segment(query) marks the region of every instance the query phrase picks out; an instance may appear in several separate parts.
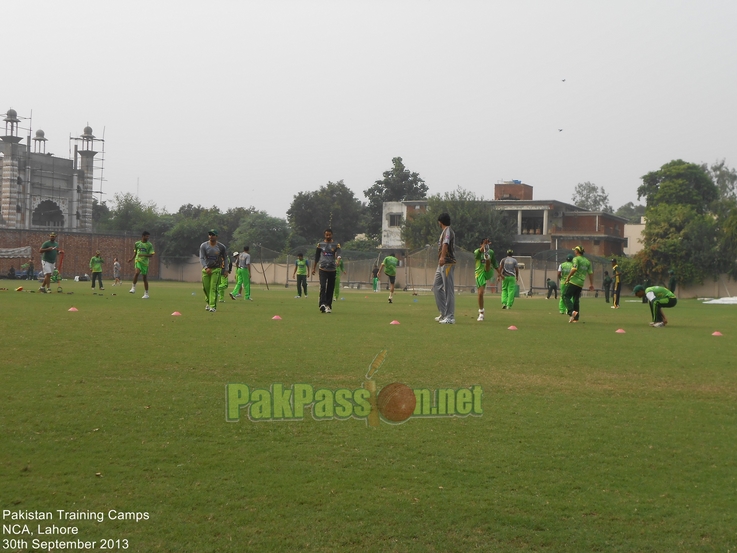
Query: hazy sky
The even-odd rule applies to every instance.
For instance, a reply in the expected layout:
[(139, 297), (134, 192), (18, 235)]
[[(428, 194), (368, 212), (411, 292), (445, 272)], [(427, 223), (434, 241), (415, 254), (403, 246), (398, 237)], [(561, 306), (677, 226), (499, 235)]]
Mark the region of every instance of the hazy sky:
[(231, 207), (251, 205), (283, 218), (295, 194), (341, 179), (364, 201), (363, 192), (399, 157), (425, 180), (432, 195), (462, 187), (491, 199), (496, 181), (517, 179), (534, 186), (534, 198), (570, 201), (576, 183), (590, 181), (607, 189), (613, 208), (635, 200), (641, 176), (675, 158), (700, 163), (725, 158), (729, 166), (737, 166), (737, 4), (734, 0), (500, 1), (371, 0), (229, 1), (40, 1), (8, 3), (2, 10), (3, 61), (0, 112), (13, 107), (22, 118), (33, 114), (33, 131), (45, 130), (48, 151), (67, 157), (70, 133), (78, 137), (88, 122), (98, 138), (105, 127), (105, 200), (117, 192), (138, 192), (141, 198), (173, 212), (185, 203)]

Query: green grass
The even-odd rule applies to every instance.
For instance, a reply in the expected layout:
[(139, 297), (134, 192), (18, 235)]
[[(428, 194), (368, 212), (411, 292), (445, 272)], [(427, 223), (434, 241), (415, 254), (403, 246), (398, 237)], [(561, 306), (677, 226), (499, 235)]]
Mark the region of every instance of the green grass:
[[(487, 320), (477, 324), (475, 295), (457, 295), (457, 325), (437, 325), (433, 296), (398, 293), (393, 305), (386, 304), (386, 294), (345, 290), (332, 315), (319, 314), (315, 286), (308, 299), (294, 300), (294, 288), (254, 289), (254, 302), (226, 300), (215, 315), (205, 312), (201, 290), (194, 284), (152, 282), (150, 301), (127, 293), (128, 287), (108, 288), (103, 296), (92, 295), (87, 283), (64, 283), (64, 294), (0, 292), (0, 403), (0, 509), (149, 512), (149, 521), (77, 522), (81, 539), (128, 538), (131, 551), (213, 552), (232, 551), (653, 551), (725, 551), (737, 549), (737, 365), (734, 342), (737, 331), (736, 308), (683, 301), (669, 311), (667, 329), (650, 329), (648, 306), (627, 302), (616, 312), (600, 299), (583, 299), (581, 324), (568, 324), (552, 300), (519, 298), (511, 312), (501, 311), (498, 296), (487, 297)], [(225, 385), (233, 382), (266, 389), (273, 383), (306, 383), (331, 389), (360, 387), (369, 363), (383, 347), (390, 353), (376, 377), (379, 387), (397, 381), (419, 388), (484, 387), (483, 417), (419, 419), (371, 430), (363, 420), (280, 422), (225, 422)]]

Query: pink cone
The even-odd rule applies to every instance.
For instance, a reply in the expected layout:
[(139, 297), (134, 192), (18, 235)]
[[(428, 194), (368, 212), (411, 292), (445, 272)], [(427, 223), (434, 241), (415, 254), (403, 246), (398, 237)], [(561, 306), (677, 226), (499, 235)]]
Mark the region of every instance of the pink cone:
[(513, 326), (508, 327), (508, 330), (516, 330), (514, 331), (518, 330), (516, 326), (512, 325)]
[(176, 311), (171, 314), (173, 316), (181, 316), (181, 313), (177, 311)]
[(68, 309), (69, 312), (77, 312), (78, 310), (78, 309), (74, 307), (70, 307), (72, 308)]
[(272, 320), (282, 320), (282, 318), (278, 315), (276, 315), (272, 317)]
[(712, 333), (712, 336), (722, 336), (722, 333), (718, 331), (716, 331)]
[(620, 328), (615, 331), (616, 333), (623, 334), (627, 332), (625, 330)]
[(394, 320), (389, 323), (392, 325), (399, 325), (400, 323), (399, 321), (395, 320)]

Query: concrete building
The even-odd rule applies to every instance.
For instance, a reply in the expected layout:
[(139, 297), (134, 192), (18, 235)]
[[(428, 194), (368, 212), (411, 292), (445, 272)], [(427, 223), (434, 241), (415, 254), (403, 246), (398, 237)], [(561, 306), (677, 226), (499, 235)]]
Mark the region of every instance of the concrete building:
[[(624, 229), (627, 220), (609, 213), (589, 211), (558, 200), (533, 200), (533, 187), (518, 181), (505, 181), (495, 185), (494, 200), (486, 202), (494, 208), (503, 212), (516, 223), (517, 232), (514, 238), (515, 254), (521, 256), (533, 256), (539, 252), (556, 249), (570, 249), (578, 245), (583, 246), (587, 253), (605, 257), (623, 254), (626, 241)], [(401, 239), (401, 225), (403, 220), (426, 210), (427, 200), (413, 200), (404, 202), (385, 202), (382, 223), (382, 248), (403, 248), (404, 244)]]
[(2, 168), (0, 187), (0, 228), (34, 230), (47, 229), (92, 232), (92, 211), (93, 185), (95, 178), (95, 156), (99, 153), (95, 148), (104, 141), (95, 137), (91, 128), (87, 126), (80, 137), (70, 139), (74, 144), (72, 159), (61, 158), (46, 152), (46, 137), (44, 131), (38, 129), (31, 140), (31, 130), (27, 128), (26, 144), (22, 144), (20, 120), (15, 110), (9, 109), (5, 117), (5, 135), (0, 137), (0, 164)]

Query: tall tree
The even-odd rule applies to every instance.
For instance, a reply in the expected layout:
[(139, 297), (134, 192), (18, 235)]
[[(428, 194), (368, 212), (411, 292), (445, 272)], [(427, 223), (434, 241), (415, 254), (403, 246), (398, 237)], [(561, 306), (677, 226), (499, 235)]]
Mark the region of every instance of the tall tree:
[(737, 171), (733, 168), (727, 167), (725, 158), (720, 161), (717, 161), (709, 167), (705, 164), (701, 165), (703, 169), (708, 172), (718, 189), (720, 198), (723, 199), (737, 199)]
[(609, 197), (604, 188), (596, 186), (594, 183), (587, 181), (586, 182), (577, 184), (574, 190), (572, 200), (577, 207), (593, 211), (600, 211), (609, 213), (613, 213), (613, 209), (609, 203)]
[(506, 217), (502, 211), (494, 209), (492, 205), (481, 197), (477, 197), (473, 192), (460, 188), (456, 190), (442, 195), (434, 195), (429, 198), (426, 212), (415, 215), (404, 224), (402, 235), (409, 248), (420, 248), (428, 244), (432, 245), (436, 243), (440, 234), (437, 218), (440, 213), (447, 212), (451, 217), (451, 225), (456, 235), (456, 243), (459, 247), (472, 251), (477, 248), (483, 238), (491, 238), (494, 251), (501, 252), (512, 246), (516, 229), (516, 221)]
[(636, 205), (632, 202), (629, 202), (621, 206), (616, 210), (614, 214), (623, 218), (628, 219), (629, 223), (639, 224), (645, 213), (646, 207), (643, 205)]
[(365, 219), (365, 206), (355, 196), (354, 192), (345, 185), (342, 179), (337, 182), (329, 182), (316, 191), (308, 192), (301, 192), (295, 196), (291, 205), (287, 212), (289, 222), (295, 232), (310, 241), (317, 241), (321, 239), (325, 228), (331, 226), (337, 239), (342, 242), (351, 240), (358, 234), (364, 231)]
[(704, 167), (693, 163), (688, 163), (679, 159), (670, 162), (662, 166), (659, 170), (648, 173), (642, 177), (643, 183), (637, 190), (638, 200), (645, 196), (648, 208), (661, 204), (684, 205), (692, 206), (699, 213), (705, 213), (713, 202), (719, 198), (719, 191), (713, 180)]
[(425, 199), (429, 188), (416, 172), (411, 172), (405, 168), (401, 157), (396, 157), (392, 159), (393, 168), (383, 173), (383, 179), (375, 181), (374, 185), (363, 192), (368, 201), (369, 220), (366, 232), (375, 238), (380, 238), (382, 224), (383, 202), (394, 201)]

